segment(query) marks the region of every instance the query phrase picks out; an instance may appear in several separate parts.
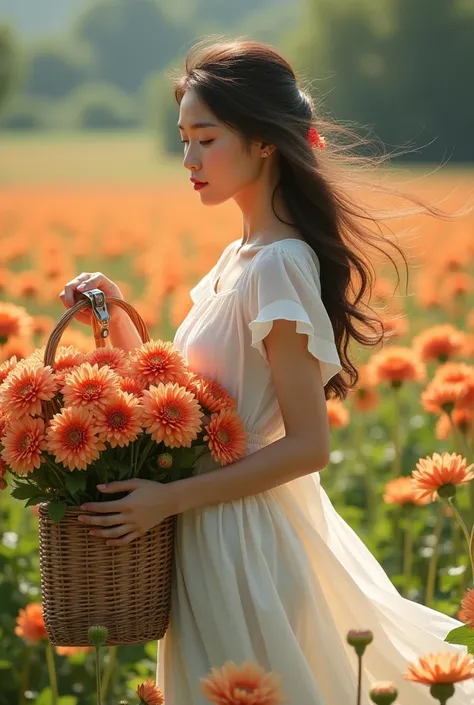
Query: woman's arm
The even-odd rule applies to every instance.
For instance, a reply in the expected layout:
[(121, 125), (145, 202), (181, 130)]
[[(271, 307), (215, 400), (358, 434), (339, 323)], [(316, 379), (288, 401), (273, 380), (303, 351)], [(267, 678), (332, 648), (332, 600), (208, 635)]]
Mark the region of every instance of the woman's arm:
[(111, 304), (109, 307), (110, 318), (110, 338), (112, 346), (120, 348), (127, 352), (138, 348), (142, 343), (140, 336), (134, 324), (126, 312), (118, 306)]
[(205, 474), (171, 483), (168, 487), (174, 494), (173, 502), (176, 507), (176, 513), (257, 494), (276, 487), (300, 476), (323, 469), (329, 462), (330, 438), (326, 404), (319, 363), (307, 350), (307, 336), (297, 333), (294, 321), (276, 320), (264, 341), (275, 387), (284, 422), (286, 436), (230, 465)]

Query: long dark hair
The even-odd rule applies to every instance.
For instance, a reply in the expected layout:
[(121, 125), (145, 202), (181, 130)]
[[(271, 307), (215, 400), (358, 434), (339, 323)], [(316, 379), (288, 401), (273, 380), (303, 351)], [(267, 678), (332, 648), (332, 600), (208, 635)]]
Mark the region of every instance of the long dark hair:
[[(296, 229), (319, 257), (322, 299), (331, 321), (343, 371), (332, 378), (325, 387), (326, 396), (344, 399), (359, 380), (357, 369), (348, 356), (348, 345), (354, 340), (365, 346), (375, 346), (384, 339), (384, 323), (369, 305), (376, 272), (367, 254), (369, 246), (387, 256), (396, 270), (398, 287), (400, 277), (396, 261), (383, 247), (386, 243), (397, 251), (405, 265), (408, 285), (408, 261), (401, 247), (380, 233), (381, 221), (422, 213), (449, 220), (466, 211), (449, 214), (391, 186), (363, 178), (363, 172), (379, 167), (394, 155), (363, 156), (353, 153), (353, 149), (371, 142), (349, 127), (326, 118), (287, 60), (271, 46), (244, 39), (207, 38), (192, 46), (186, 55), (184, 75), (173, 76), (175, 97), (179, 106), (186, 91), (192, 88), (220, 121), (240, 134), (248, 146), (254, 140), (276, 145), (280, 178), (272, 197), (272, 207), (275, 214), (274, 199), (279, 190)], [(401, 197), (411, 202), (410, 208), (377, 214), (356, 197), (356, 192), (367, 190)], [(326, 138), (326, 150), (308, 145), (307, 132), (312, 125)]]

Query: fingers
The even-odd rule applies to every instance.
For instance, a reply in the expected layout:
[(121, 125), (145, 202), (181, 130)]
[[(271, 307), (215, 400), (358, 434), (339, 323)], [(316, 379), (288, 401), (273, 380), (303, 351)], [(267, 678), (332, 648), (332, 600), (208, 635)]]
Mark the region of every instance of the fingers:
[(130, 511), (126, 502), (127, 497), (121, 499), (107, 502), (96, 502), (88, 503), (81, 505), (80, 510), (85, 511), (96, 512), (100, 514), (105, 514), (110, 513), (115, 511), (122, 512), (126, 512)]
[(120, 538), (110, 539), (106, 541), (107, 545), (117, 546), (129, 544), (134, 540), (140, 536), (139, 531), (133, 531), (125, 535)]
[(127, 523), (129, 520), (129, 516), (123, 513), (118, 514), (111, 514), (95, 516), (85, 515), (80, 515), (78, 518), (79, 521), (84, 524), (95, 525), (110, 526)]
[(100, 529), (93, 529), (89, 531), (89, 534), (100, 537), (105, 538), (117, 538), (125, 536), (133, 531), (136, 531), (135, 528), (130, 525), (121, 525), (112, 528)]
[(75, 305), (76, 302), (74, 294), (80, 284), (90, 279), (91, 275), (90, 273), (82, 273), (72, 280), (65, 285), (64, 290), (60, 292), (59, 296), (65, 308), (69, 308)]

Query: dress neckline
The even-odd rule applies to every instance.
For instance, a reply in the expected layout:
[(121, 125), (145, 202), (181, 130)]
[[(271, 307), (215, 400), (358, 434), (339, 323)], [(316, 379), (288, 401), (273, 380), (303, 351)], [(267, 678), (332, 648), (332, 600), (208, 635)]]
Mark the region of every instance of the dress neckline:
[(285, 238), (262, 245), (253, 245), (252, 247), (259, 249), (242, 270), (231, 288), (217, 292), (216, 289), (219, 283), (221, 274), (220, 275), (221, 267), (227, 262), (229, 254), (233, 251), (235, 245), (241, 242), (240, 239), (233, 241), (224, 251), (223, 255), (226, 254), (226, 257), (222, 257), (222, 261), (220, 262), (214, 277), (210, 283), (211, 295), (215, 298), (227, 295), (238, 290), (238, 286), (241, 280), (260, 253), (266, 249), (275, 245), (286, 242), (297, 242), (301, 243), (311, 250), (310, 251), (314, 253), (313, 248), (304, 240), (297, 238)]

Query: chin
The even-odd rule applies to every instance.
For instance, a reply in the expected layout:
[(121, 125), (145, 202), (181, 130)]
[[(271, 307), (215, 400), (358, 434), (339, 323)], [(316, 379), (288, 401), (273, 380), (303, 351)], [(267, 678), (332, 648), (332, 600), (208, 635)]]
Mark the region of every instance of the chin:
[(232, 197), (230, 196), (224, 196), (220, 195), (216, 196), (211, 194), (205, 194), (207, 195), (202, 194), (201, 199), (201, 203), (206, 206), (216, 206), (226, 202)]

